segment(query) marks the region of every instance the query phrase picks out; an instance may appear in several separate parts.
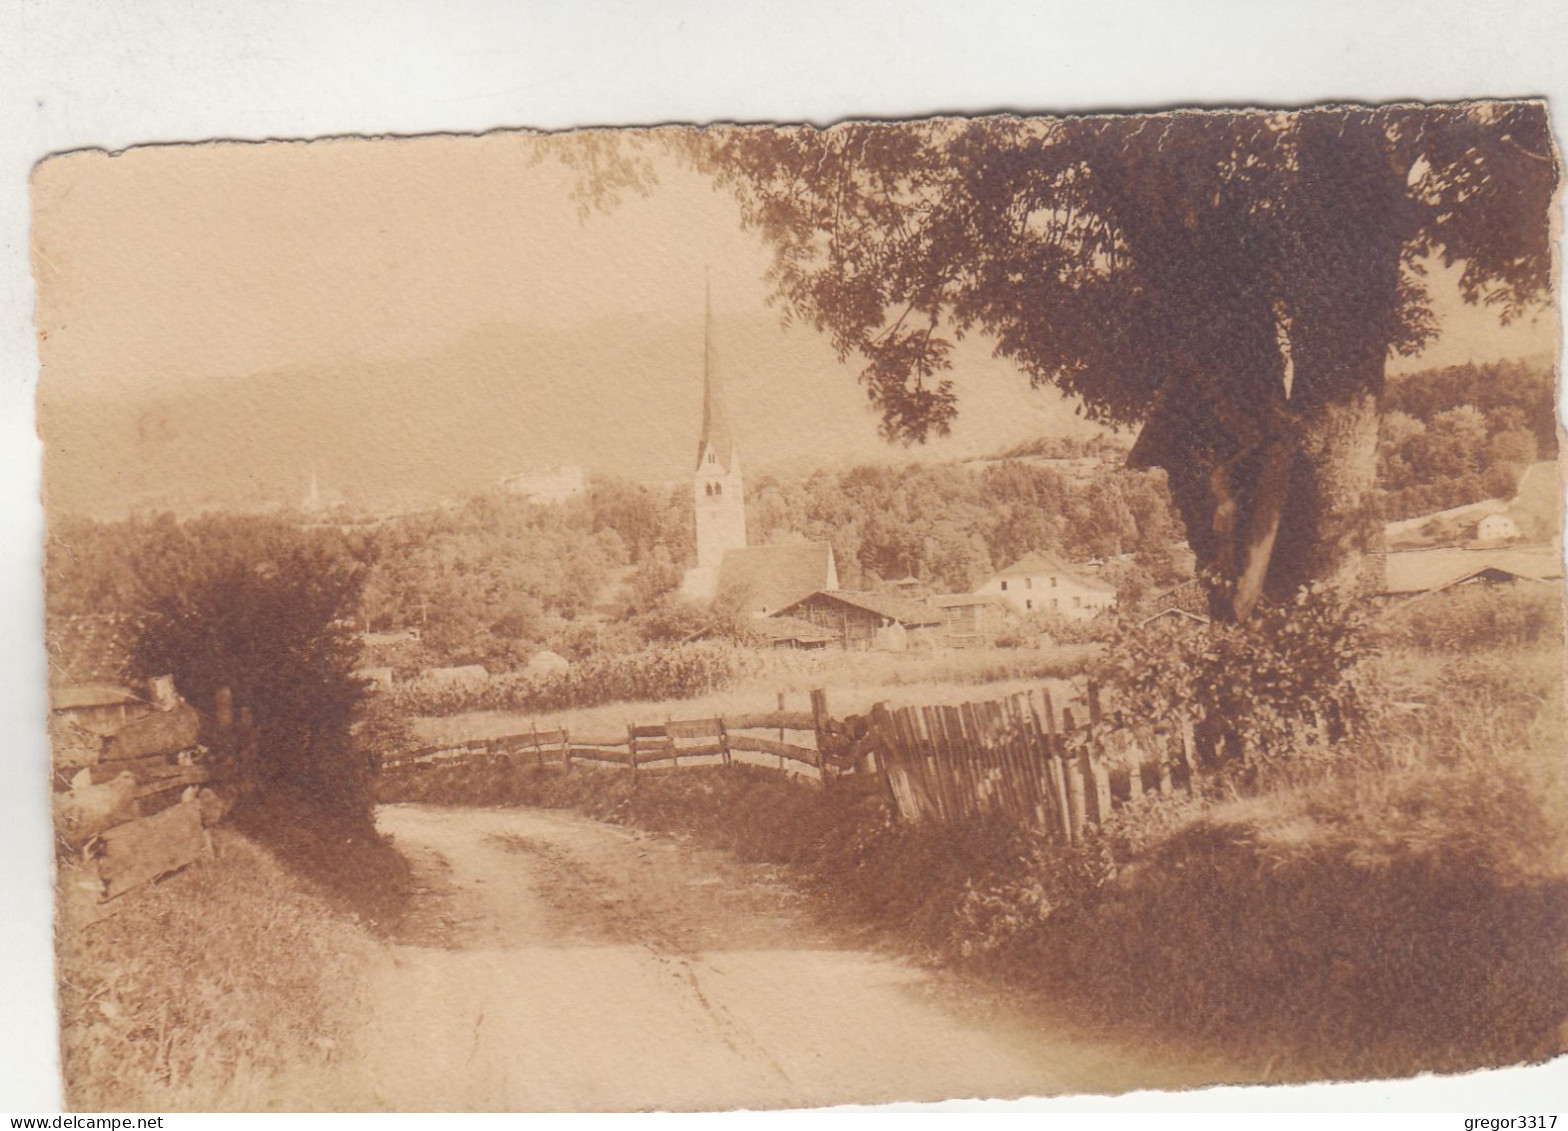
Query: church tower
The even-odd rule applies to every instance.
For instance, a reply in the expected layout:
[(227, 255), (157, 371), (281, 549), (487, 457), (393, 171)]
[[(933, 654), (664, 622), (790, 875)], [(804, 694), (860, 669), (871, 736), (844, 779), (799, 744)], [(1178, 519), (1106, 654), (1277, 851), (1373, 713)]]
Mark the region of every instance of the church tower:
[(716, 579), (725, 551), (746, 547), (746, 532), (743, 482), (737, 445), (730, 430), (719, 376), (715, 369), (711, 337), (711, 296), (710, 292), (706, 298), (704, 345), (704, 393), (702, 426), (694, 475), (694, 497), (696, 524), (697, 572)]

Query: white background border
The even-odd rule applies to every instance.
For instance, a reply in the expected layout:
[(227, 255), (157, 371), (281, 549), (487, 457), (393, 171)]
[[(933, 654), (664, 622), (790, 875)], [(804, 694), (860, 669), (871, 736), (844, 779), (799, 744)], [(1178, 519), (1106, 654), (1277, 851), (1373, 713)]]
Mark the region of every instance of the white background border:
[[(745, 4), (689, 0), (659, 4), (403, 0), (204, 2), (200, 0), (0, 0), (0, 533), (3, 537), (0, 676), (0, 968), (0, 1111), (58, 1111), (48, 893), (38, 458), (31, 411), (37, 370), (27, 252), (29, 169), (50, 152), (92, 146), (115, 149), (152, 141), (474, 131), (496, 128), (712, 121), (813, 121), (1005, 110), (1049, 112), (1190, 105), (1291, 105), (1331, 100), (1452, 99), (1484, 95), (1545, 95), (1568, 107), (1568, 6), (1557, 0), (1403, 0), (1272, 4), (1251, 0), (994, 3), (910, 0), (849, 5), (812, 0)], [(1027, 1111), (1422, 1110), (1472, 1114), (1559, 1110), (1568, 1091), (1568, 1062), (1542, 1068), (1411, 1083), (1259, 1090), (1013, 1105)]]

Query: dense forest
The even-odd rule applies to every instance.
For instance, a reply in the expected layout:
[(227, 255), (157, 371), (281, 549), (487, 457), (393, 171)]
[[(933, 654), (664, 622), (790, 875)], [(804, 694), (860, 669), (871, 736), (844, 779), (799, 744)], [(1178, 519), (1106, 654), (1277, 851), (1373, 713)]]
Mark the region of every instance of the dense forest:
[(1479, 365), (1470, 364), (1414, 373), (1388, 381), (1380, 434), (1379, 482), (1382, 516), (1392, 522), (1491, 498), (1511, 498), (1527, 465), (1557, 458), (1556, 375), (1550, 366), (1516, 360)]

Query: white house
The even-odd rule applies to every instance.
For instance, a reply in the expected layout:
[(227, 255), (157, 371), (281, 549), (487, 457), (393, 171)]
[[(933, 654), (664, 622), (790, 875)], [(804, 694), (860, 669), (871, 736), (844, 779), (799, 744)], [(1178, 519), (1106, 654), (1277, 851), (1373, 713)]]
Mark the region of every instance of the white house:
[(1478, 523), (1477, 536), (1481, 542), (1499, 542), (1517, 540), (1521, 533), (1514, 519), (1505, 513), (1495, 513), (1484, 518)]
[(997, 573), (975, 589), (976, 594), (997, 596), (1022, 616), (1040, 612), (1052, 613), (1076, 619), (1087, 619), (1116, 605), (1115, 588), (1102, 580), (1075, 573), (1057, 558), (1045, 552), (1033, 552)]

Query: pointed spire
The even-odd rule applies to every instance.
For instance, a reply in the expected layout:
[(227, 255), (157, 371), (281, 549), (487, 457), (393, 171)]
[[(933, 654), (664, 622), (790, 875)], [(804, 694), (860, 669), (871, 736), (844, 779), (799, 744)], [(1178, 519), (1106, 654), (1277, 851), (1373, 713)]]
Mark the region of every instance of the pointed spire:
[(702, 428), (698, 450), (699, 471), (706, 452), (711, 445), (720, 466), (727, 472), (731, 469), (734, 459), (734, 443), (725, 410), (722, 385), (713, 365), (711, 284), (705, 280), (704, 371), (704, 395)]

